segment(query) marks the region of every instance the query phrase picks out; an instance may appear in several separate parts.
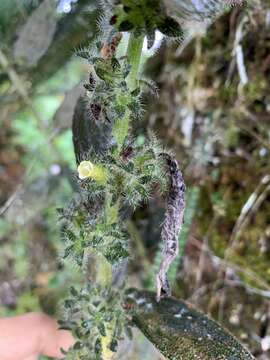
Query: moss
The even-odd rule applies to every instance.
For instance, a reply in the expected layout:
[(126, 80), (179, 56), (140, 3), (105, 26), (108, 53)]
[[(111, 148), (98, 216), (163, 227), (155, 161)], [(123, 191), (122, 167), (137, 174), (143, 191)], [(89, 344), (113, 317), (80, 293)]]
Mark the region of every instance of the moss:
[(215, 322), (188, 305), (182, 301), (171, 298), (162, 299), (159, 303), (156, 302), (154, 293), (132, 290), (128, 296), (133, 301), (133, 321), (152, 343), (170, 360), (192, 360), (196, 359), (207, 360), (250, 360), (255, 358), (231, 335)]

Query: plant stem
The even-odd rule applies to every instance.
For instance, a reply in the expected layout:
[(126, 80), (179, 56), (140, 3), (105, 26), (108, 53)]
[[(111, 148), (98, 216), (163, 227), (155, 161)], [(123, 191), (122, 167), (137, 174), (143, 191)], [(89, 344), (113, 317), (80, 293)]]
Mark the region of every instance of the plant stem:
[(111, 327), (109, 326), (107, 326), (106, 331), (107, 335), (101, 339), (102, 353), (103, 360), (111, 360), (115, 358), (115, 352), (112, 352), (109, 347), (110, 344), (113, 336), (113, 328), (115, 324), (114, 321), (112, 324), (111, 322)]
[[(130, 66), (130, 72), (127, 78), (127, 84), (130, 91), (135, 90), (138, 86), (138, 75), (140, 68), (142, 50), (143, 44), (144, 36), (136, 36), (131, 32), (129, 39), (128, 47), (127, 50), (127, 54), (128, 62)], [(115, 122), (112, 132), (117, 144), (116, 154), (118, 155), (120, 152), (124, 143), (125, 139), (128, 134), (130, 117), (130, 110), (127, 108), (124, 118), (119, 120)]]
[[(138, 74), (140, 66), (141, 56), (144, 36), (135, 37), (132, 33), (129, 39), (127, 54), (128, 61), (131, 67), (130, 72), (127, 78), (127, 82), (129, 90), (132, 91), (136, 89), (138, 85), (137, 84)], [(123, 119), (121, 119), (115, 123), (112, 131), (117, 143), (117, 155), (120, 153), (129, 129), (130, 111), (127, 109)], [(103, 256), (96, 256), (97, 271), (96, 282), (102, 286), (110, 286), (112, 281), (112, 267)], [(113, 358), (114, 354), (109, 348), (113, 335), (113, 329), (115, 324), (109, 323), (106, 327), (106, 336), (102, 337), (101, 343), (102, 345), (102, 358), (105, 360), (110, 360)], [(111, 202), (111, 198), (108, 193), (106, 196), (106, 205), (107, 211), (110, 210)], [(110, 222), (109, 218), (105, 221)]]
[[(112, 267), (106, 259), (102, 255), (96, 254), (95, 261), (96, 259), (96, 282), (103, 287), (107, 287), (111, 286), (112, 280)], [(101, 349), (102, 355), (102, 359), (105, 360), (112, 360), (115, 353), (110, 350), (109, 346), (112, 340), (113, 334), (114, 323), (108, 323), (110, 324), (106, 324), (106, 336), (102, 336), (101, 341), (102, 351)]]
[(127, 78), (127, 82), (129, 87), (131, 91), (135, 90), (137, 86), (137, 81), (140, 65), (142, 50), (144, 37), (143, 35), (137, 36), (136, 36), (132, 33), (131, 32), (129, 39), (127, 54), (128, 61), (131, 67), (130, 73), (129, 74)]
[(110, 285), (112, 281), (112, 267), (103, 255), (96, 254), (96, 268), (97, 266), (96, 273), (96, 282), (102, 286), (105, 287)]

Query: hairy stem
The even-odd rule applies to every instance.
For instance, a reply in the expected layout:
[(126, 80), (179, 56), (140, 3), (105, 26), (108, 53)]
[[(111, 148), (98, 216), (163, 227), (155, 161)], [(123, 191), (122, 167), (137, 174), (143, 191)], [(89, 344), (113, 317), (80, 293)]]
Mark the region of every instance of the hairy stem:
[(98, 254), (96, 256), (96, 263), (97, 269), (96, 274), (96, 282), (104, 287), (105, 287), (111, 284), (112, 280), (112, 267), (106, 259), (102, 255)]
[(140, 65), (142, 50), (144, 37), (143, 35), (137, 36), (135, 36), (132, 32), (130, 35), (127, 52), (127, 56), (130, 66), (131, 64), (131, 69), (127, 79), (128, 85), (131, 91), (136, 89), (137, 88), (137, 84), (138, 76)]
[[(135, 37), (132, 33), (129, 39), (127, 54), (128, 61), (131, 67), (130, 72), (127, 79), (128, 86), (131, 91), (135, 90), (137, 87), (138, 74), (140, 66), (141, 57), (143, 42), (143, 36)], [(117, 140), (118, 148), (118, 153), (120, 152), (123, 145), (129, 129), (130, 110), (127, 110), (124, 118), (116, 122), (114, 126), (112, 131)], [(104, 258), (105, 262), (98, 264), (98, 270), (99, 274), (97, 280), (103, 285), (109, 285), (112, 281), (112, 269), (109, 264), (107, 264)], [(113, 359), (114, 353), (109, 350), (108, 346), (113, 338), (113, 332), (108, 326), (106, 330), (107, 334), (102, 340), (102, 355), (104, 360), (109, 360)]]
[[(135, 90), (138, 86), (138, 75), (140, 67), (142, 50), (144, 37), (139, 35), (137, 38), (134, 34), (130, 34), (127, 52), (127, 56), (130, 67), (130, 72), (127, 78), (128, 87), (131, 91)], [(124, 118), (119, 120), (115, 122), (112, 132), (116, 141), (118, 146), (116, 150), (119, 155), (129, 130), (130, 112), (127, 108)]]

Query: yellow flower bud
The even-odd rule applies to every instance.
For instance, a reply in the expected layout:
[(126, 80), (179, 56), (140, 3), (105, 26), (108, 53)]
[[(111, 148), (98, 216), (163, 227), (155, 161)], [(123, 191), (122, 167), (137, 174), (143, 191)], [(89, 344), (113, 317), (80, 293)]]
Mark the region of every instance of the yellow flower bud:
[(92, 176), (91, 175), (91, 174), (93, 170), (94, 165), (89, 161), (82, 161), (79, 165), (77, 171), (78, 169), (78, 174), (80, 179), (85, 179)]
[(98, 165), (95, 165), (89, 161), (82, 161), (79, 165), (77, 171), (78, 169), (78, 174), (79, 178), (83, 180), (83, 179), (90, 178), (101, 184), (105, 184), (107, 179), (107, 175), (106, 170), (102, 167)]

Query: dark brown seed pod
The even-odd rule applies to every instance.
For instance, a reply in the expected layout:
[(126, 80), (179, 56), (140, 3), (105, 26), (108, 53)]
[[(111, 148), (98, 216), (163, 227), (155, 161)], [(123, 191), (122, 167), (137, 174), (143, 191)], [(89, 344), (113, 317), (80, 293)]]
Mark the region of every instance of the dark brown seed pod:
[(92, 73), (90, 71), (89, 78), (89, 82), (83, 85), (85, 89), (91, 92), (94, 91), (96, 85), (96, 81)]
[(90, 106), (90, 110), (91, 114), (96, 121), (98, 121), (99, 120), (102, 108), (101, 107), (99, 104), (91, 104)]
[(170, 296), (171, 292), (167, 278), (167, 272), (170, 265), (178, 253), (178, 237), (183, 221), (185, 206), (184, 193), (185, 195), (185, 186), (181, 171), (176, 160), (167, 154), (162, 154), (166, 158), (169, 170), (170, 181), (170, 185), (167, 202), (167, 208), (161, 234), (164, 244), (163, 255), (159, 271), (156, 277), (157, 297), (158, 302), (162, 296)]
[(96, 82), (96, 81), (92, 73), (90, 71), (89, 78), (89, 83), (91, 86), (95, 86)]
[(132, 156), (133, 150), (132, 146), (128, 146), (120, 153), (122, 154), (120, 154), (123, 160), (124, 161), (128, 161), (131, 156)]
[(110, 20), (110, 25), (115, 25), (117, 21), (117, 16), (115, 15), (113, 15)]

